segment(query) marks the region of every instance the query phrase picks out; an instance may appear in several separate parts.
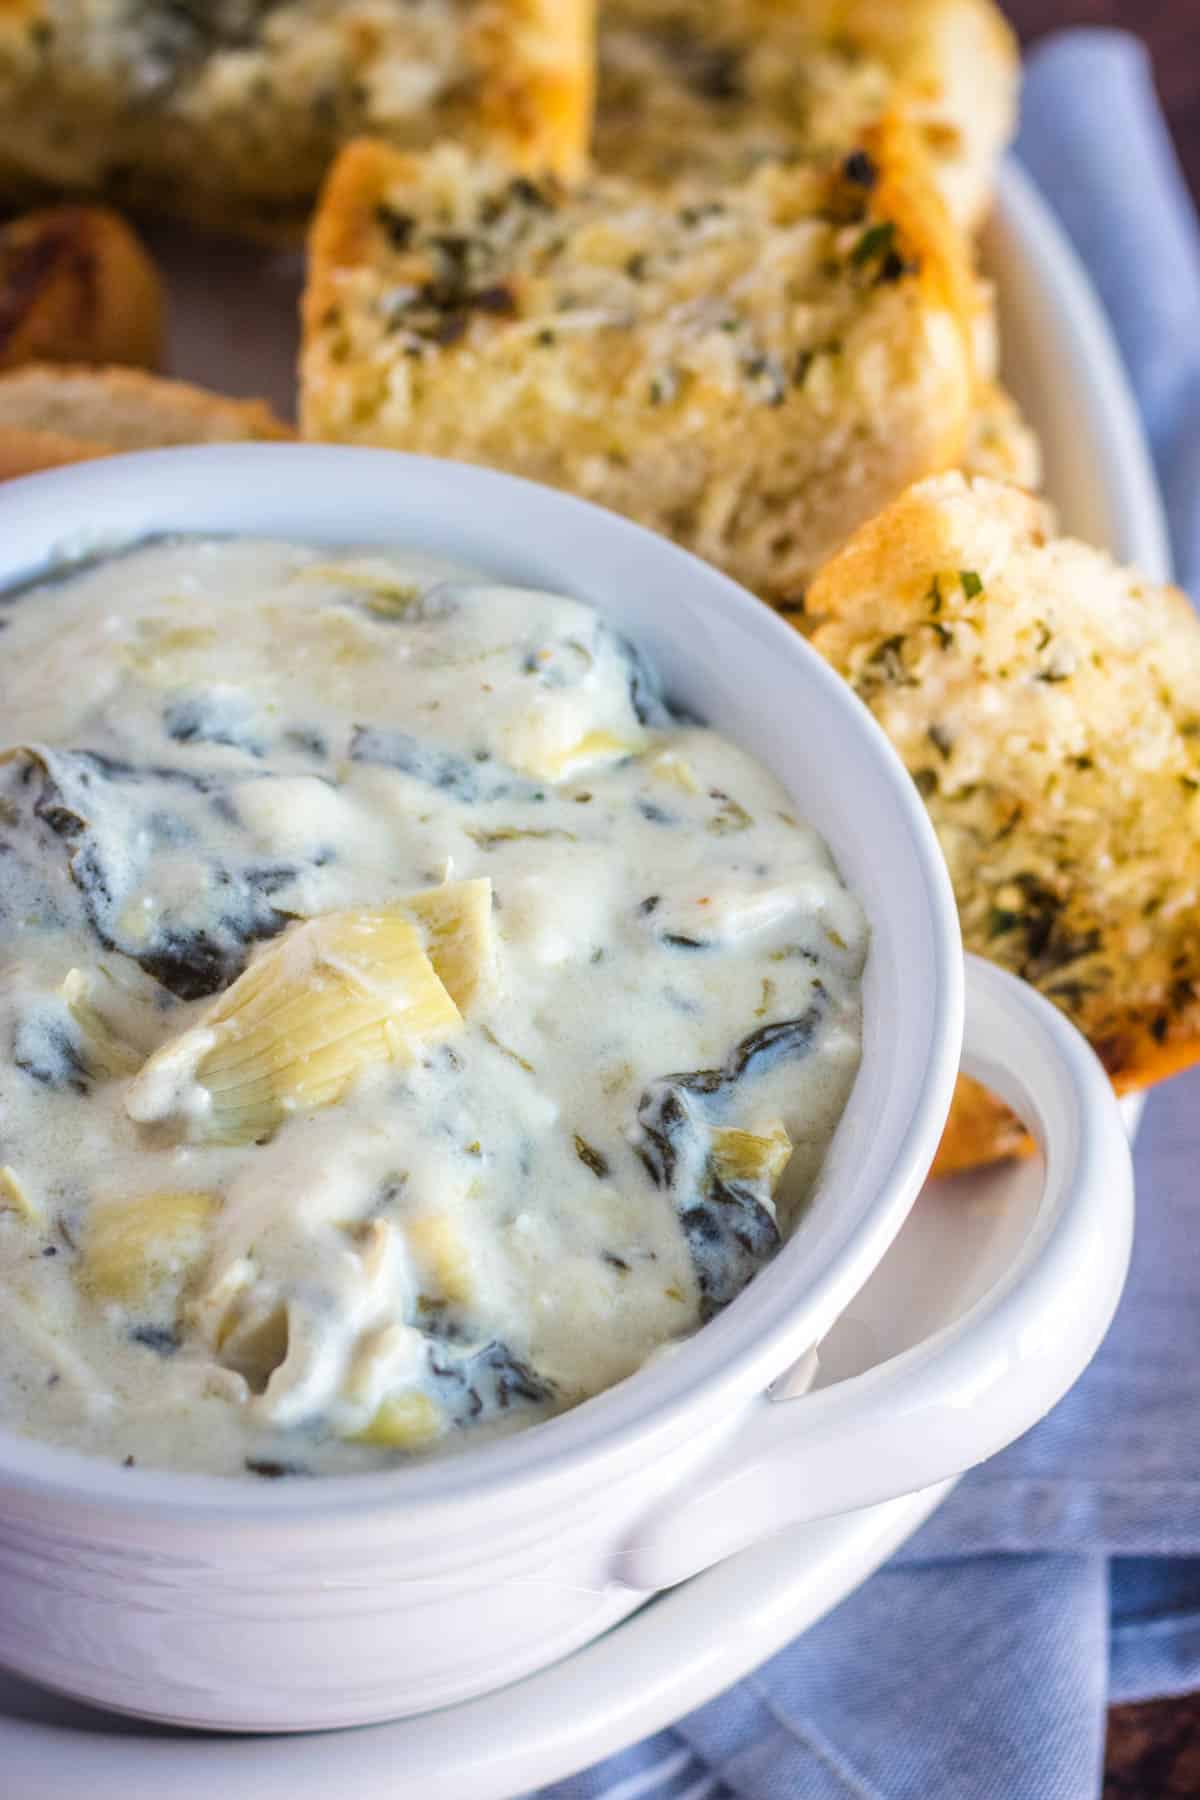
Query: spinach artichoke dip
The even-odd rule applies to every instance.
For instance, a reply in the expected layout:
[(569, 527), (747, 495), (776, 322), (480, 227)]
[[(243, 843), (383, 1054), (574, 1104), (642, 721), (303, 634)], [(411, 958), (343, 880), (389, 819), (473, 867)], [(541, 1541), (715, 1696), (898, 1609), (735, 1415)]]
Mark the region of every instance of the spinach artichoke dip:
[(0, 1422), (18, 1430), (130, 1463), (260, 1477), (362, 1471), (541, 1420), (623, 1379), (730, 1303), (777, 1249), (811, 1190), (859, 1064), (866, 922), (822, 844), (761, 765), (711, 731), (671, 716), (638, 656), (588, 607), (407, 553), (345, 552), (258, 540), (151, 541), (0, 598)]

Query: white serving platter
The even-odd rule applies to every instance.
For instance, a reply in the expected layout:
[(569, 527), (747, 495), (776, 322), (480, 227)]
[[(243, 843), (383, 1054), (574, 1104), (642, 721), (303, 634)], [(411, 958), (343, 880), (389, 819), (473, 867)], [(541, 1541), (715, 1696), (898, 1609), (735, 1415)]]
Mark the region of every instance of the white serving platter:
[[(0, 1673), (0, 1792), (14, 1800), (203, 1800), (254, 1793), (256, 1800), (326, 1800), (330, 1793), (370, 1800), (506, 1800), (586, 1766), (699, 1706), (767, 1658), (851, 1592), (921, 1524), (948, 1490), (943, 1487), (780, 1535), (654, 1600), (599, 1641), (538, 1675), (485, 1698), (393, 1724), (318, 1735), (271, 1738), (186, 1734), (105, 1715)], [(1047, 486), (1064, 526), (1162, 578), (1170, 571), (1165, 521), (1138, 417), (1105, 322), (1078, 261), (1019, 169), (1008, 167), (985, 243), (985, 258), (999, 295), (1005, 378), (1041, 435), (1046, 450)], [(1033, 1162), (930, 1187), (881, 1266), (821, 1349), (822, 1383), (845, 1379), (900, 1353), (958, 1317), (1004, 1273), (1038, 1211), (1040, 1171)], [(171, 344), (173, 371), (233, 392), (266, 393), (283, 411), (291, 410), (299, 260), (242, 246), (165, 239), (157, 245), (172, 274), (174, 309)]]

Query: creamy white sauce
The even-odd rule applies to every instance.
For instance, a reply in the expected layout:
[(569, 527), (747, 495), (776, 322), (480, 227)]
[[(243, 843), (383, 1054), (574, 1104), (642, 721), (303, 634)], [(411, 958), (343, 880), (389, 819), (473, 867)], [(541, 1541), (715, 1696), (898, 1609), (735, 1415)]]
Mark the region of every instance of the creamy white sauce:
[[(536, 1421), (618, 1382), (736, 1296), (791, 1226), (810, 1192), (859, 1064), (865, 922), (824, 847), (766, 769), (712, 732), (669, 717), (645, 668), (592, 610), (562, 597), (511, 589), (413, 554), (357, 554), (264, 542), (183, 540), (146, 545), (0, 600), (0, 1170), (0, 1420), (21, 1430), (120, 1459), (221, 1473), (354, 1470)], [(395, 905), (427, 888), (489, 879), (488, 968), (446, 1036), (365, 1066), (334, 1103), (292, 1110), (258, 1143), (215, 1142), (203, 1055), (214, 1034), (183, 1038), (248, 964), (274, 954), (291, 922)], [(170, 1241), (104, 1238), (111, 1210), (158, 1193), (176, 1197)], [(732, 1130), (784, 1148), (770, 1165), (729, 1163)]]

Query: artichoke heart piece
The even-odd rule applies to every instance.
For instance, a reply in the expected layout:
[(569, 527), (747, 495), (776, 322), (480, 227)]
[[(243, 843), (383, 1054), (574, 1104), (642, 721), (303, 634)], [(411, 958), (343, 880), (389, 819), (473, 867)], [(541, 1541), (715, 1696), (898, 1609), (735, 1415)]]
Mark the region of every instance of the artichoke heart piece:
[(87, 972), (74, 967), (68, 973), (58, 990), (79, 1028), (81, 1057), (88, 1074), (94, 1079), (111, 1079), (134, 1074), (141, 1065), (144, 1057), (132, 1045), (123, 1039), (95, 1005), (96, 979)]
[(372, 1064), (411, 1061), (423, 1046), (438, 1043), (462, 1026), (461, 1014), (423, 947), (420, 928), (402, 907), (332, 913), (295, 925), (256, 956), (242, 976), (203, 1013), (197, 1024), (151, 1056), (126, 1093), (127, 1112), (140, 1123), (176, 1122), (193, 1141), (248, 1143), (267, 1139), (289, 1114), (337, 1103), (363, 1070)]
[(93, 1299), (135, 1306), (146, 1302), (154, 1292), (172, 1284), (177, 1290), (208, 1252), (211, 1227), (220, 1206), (220, 1197), (207, 1191), (158, 1191), (141, 1197), (95, 1202), (88, 1215), (81, 1244), (81, 1256), (76, 1275), (80, 1288)]
[(646, 764), (654, 779), (676, 786), (685, 792), (695, 794), (701, 791), (693, 766), (688, 760), (676, 750), (664, 747), (650, 755)]
[(458, 1009), (464, 1013), (478, 1000), (486, 996), (495, 983), (497, 970), (496, 941), (492, 915), (492, 883), (487, 877), (448, 884), (408, 896), (398, 904), (423, 927), (429, 961)]
[(436, 1300), (456, 1304), (469, 1304), (476, 1298), (469, 1252), (453, 1222), (445, 1213), (423, 1213), (406, 1220), (405, 1233), (409, 1248), (417, 1262), (424, 1284), (429, 1285)]
[(0, 1213), (14, 1214), (28, 1224), (39, 1225), (43, 1217), (41, 1208), (29, 1193), (11, 1166), (5, 1164), (0, 1166)]
[(710, 1155), (714, 1173), (726, 1184), (765, 1190), (772, 1197), (792, 1154), (792, 1142), (783, 1124), (777, 1120), (760, 1132), (728, 1128), (713, 1129), (710, 1140)]
[(365, 1428), (353, 1436), (350, 1441), (374, 1446), (413, 1450), (423, 1447), (441, 1434), (445, 1424), (444, 1416), (427, 1395), (416, 1389), (390, 1397), (382, 1402)]
[(324, 563), (308, 565), (297, 572), (296, 578), (301, 581), (322, 583), (342, 588), (361, 595), (367, 610), (385, 618), (400, 618), (412, 610), (421, 598), (422, 590), (418, 584), (398, 582), (390, 572), (360, 563)]
[(608, 765), (640, 753), (645, 746), (645, 739), (639, 735), (622, 737), (603, 729), (590, 730), (564, 747), (548, 744), (545, 733), (532, 729), (515, 734), (510, 757), (514, 766), (534, 778), (558, 782), (579, 774), (589, 768)]

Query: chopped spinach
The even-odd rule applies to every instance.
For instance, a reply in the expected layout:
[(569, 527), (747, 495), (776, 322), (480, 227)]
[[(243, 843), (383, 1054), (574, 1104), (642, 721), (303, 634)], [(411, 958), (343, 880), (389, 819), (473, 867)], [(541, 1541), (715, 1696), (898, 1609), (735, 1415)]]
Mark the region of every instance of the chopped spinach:
[(163, 1356), (173, 1355), (180, 1347), (180, 1340), (176, 1332), (171, 1328), (152, 1324), (139, 1324), (131, 1329), (129, 1336), (132, 1341)]
[(502, 799), (534, 801), (541, 791), (506, 765), (470, 757), (439, 748), (402, 731), (356, 726), (351, 739), (350, 756), (354, 762), (391, 768), (423, 782), (467, 806)]
[(248, 1472), (269, 1480), (307, 1476), (312, 1472), (303, 1465), (292, 1461), (285, 1461), (271, 1458), (247, 1457), (244, 1461), (244, 1467)]
[(735, 1298), (779, 1246), (780, 1232), (766, 1203), (770, 1193), (757, 1181), (730, 1181), (720, 1174), (709, 1151), (710, 1128), (728, 1104), (740, 1082), (763, 1073), (781, 1059), (803, 1056), (811, 1047), (824, 1010), (818, 1001), (797, 1019), (768, 1024), (741, 1041), (721, 1068), (671, 1075), (652, 1083), (641, 1096), (637, 1116), (639, 1136), (634, 1145), (655, 1186), (671, 1190), (695, 1267), (701, 1298), (701, 1313), (705, 1321)]
[(703, 1199), (681, 1210), (680, 1217), (698, 1279), (701, 1321), (707, 1322), (740, 1294), (761, 1266), (773, 1256), (782, 1241), (775, 1220), (747, 1186), (730, 1184), (713, 1177)]
[(623, 639), (617, 639), (626, 668), (630, 702), (635, 715), (640, 723), (651, 728), (662, 729), (672, 721), (673, 714), (664, 701), (656, 672), (645, 660), (638, 648)]
[(136, 766), (87, 750), (21, 749), (9, 759), (18, 770), (10, 794), (21, 799), (38, 853), (45, 858), (66, 847), (67, 865), (87, 920), (103, 947), (128, 955), (179, 999), (203, 998), (227, 986), (241, 971), (252, 943), (278, 934), (288, 921), (269, 898), (298, 870), (260, 862), (246, 833), (237, 853), (206, 861), (198, 888), (174, 904), (161, 906), (144, 929), (133, 933), (128, 922), (130, 906), (149, 883), (154, 860), (190, 838), (203, 842), (203, 825), (212, 812), (237, 827), (232, 795), (237, 775)]
[(247, 697), (236, 690), (208, 688), (180, 694), (170, 701), (164, 709), (163, 721), (167, 736), (179, 743), (202, 743), (236, 748), (257, 759), (264, 756), (268, 747), (254, 727), (254, 709)]
[(289, 748), (294, 749), (318, 759), (328, 758), (328, 744), (323, 734), (313, 727), (293, 727), (283, 733), (283, 743)]
[(428, 1355), (431, 1374), (442, 1389), (451, 1410), (460, 1415), (460, 1422), (465, 1423), (477, 1418), (485, 1411), (507, 1410), (515, 1404), (541, 1405), (555, 1397), (556, 1388), (503, 1344), (495, 1340), (481, 1347), (469, 1346), (459, 1352), (447, 1342), (430, 1342)]
[(50, 1090), (72, 1090), (82, 1095), (88, 1088), (87, 1072), (77, 1031), (66, 1008), (47, 1001), (22, 1017), (16, 1027), (13, 1040), (13, 1063), (31, 1079)]

